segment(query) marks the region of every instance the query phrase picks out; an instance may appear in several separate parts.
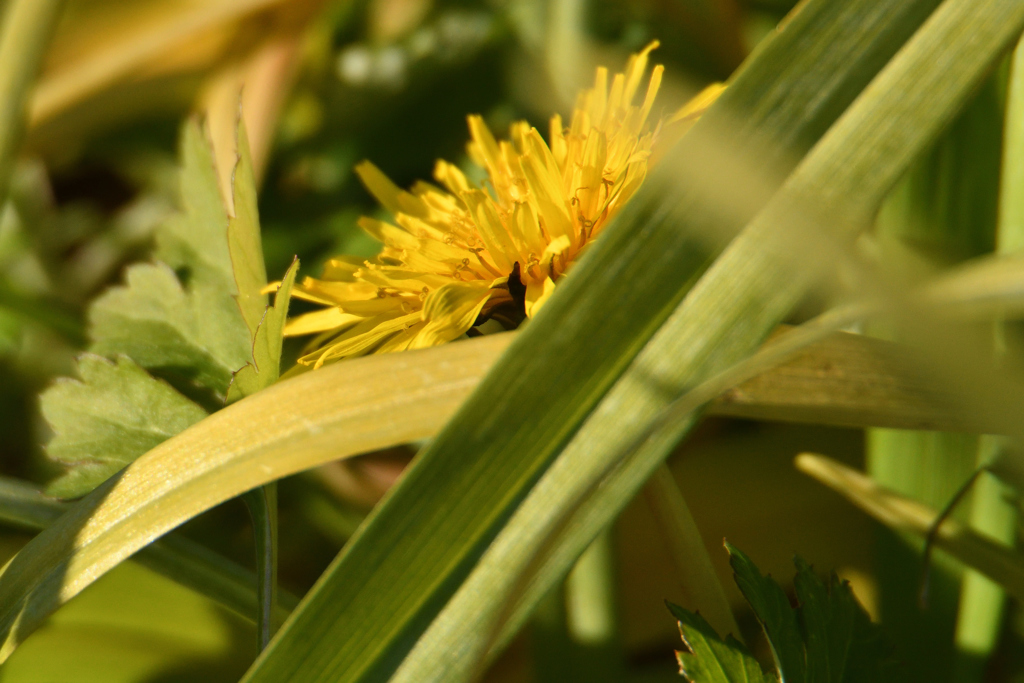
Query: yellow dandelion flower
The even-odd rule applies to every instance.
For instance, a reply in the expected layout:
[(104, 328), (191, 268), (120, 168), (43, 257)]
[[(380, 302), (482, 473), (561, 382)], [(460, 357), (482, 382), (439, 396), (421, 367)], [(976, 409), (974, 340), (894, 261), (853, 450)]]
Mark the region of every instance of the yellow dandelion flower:
[[(655, 141), (663, 134), (661, 121), (652, 128), (647, 122), (662, 80), (663, 66), (654, 66), (641, 104), (634, 104), (655, 42), (630, 58), (625, 70), (609, 81), (607, 69), (598, 67), (594, 87), (581, 93), (568, 129), (558, 114), (551, 119), (549, 142), (525, 122), (513, 123), (509, 141), (497, 141), (479, 116), (469, 116), (469, 156), (487, 171), (487, 188), (473, 186), (455, 165), (438, 160), (433, 176), (445, 189), (420, 181), (406, 193), (368, 161), (355, 168), (368, 190), (394, 217), (394, 224), (364, 217), (359, 225), (384, 244), (381, 254), (370, 262), (342, 256), (328, 261), (321, 279), (307, 278), (292, 294), (326, 308), (290, 319), (284, 333), (289, 336), (316, 334), (300, 362), (317, 366), (340, 358), (433, 346), (454, 340), (485, 320), (494, 319), (509, 329), (537, 313), (576, 259), (644, 182)], [(714, 100), (723, 86), (711, 86), (667, 121), (681, 135)]]

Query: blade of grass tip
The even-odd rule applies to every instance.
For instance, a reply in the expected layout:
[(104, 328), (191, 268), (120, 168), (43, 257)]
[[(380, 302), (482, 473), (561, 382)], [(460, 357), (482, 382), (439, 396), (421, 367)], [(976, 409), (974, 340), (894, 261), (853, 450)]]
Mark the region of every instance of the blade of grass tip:
[(6, 201), (15, 160), (26, 124), (28, 98), (36, 79), (47, 47), (64, 4), (64, 0), (9, 0), (3, 8), (2, 26), (0, 26), (0, 202)]
[[(330, 679), (355, 680), (388, 676), (462, 581), (533, 483), (689, 286), (693, 276), (705, 267), (707, 248), (679, 226), (691, 227), (719, 213), (711, 206), (697, 219), (695, 195), (679, 192), (678, 167), (671, 165), (659, 179), (652, 177), (580, 263), (479, 387), (477, 394), (419, 458), (330, 569), (298, 616), (293, 616), (251, 670), (247, 680)], [(827, 42), (806, 61), (750, 63), (676, 150), (677, 156), (703, 162), (688, 173), (702, 191), (735, 188), (735, 178), (717, 185), (707, 182), (706, 161), (715, 157), (700, 155), (708, 140), (743, 141), (776, 132), (780, 142), (801, 146), (832, 121), (935, 4), (906, 3), (867, 4), (852, 25), (828, 22), (835, 3), (809, 3), (776, 39), (792, 47), (809, 36), (798, 27), (820, 21), (827, 30), (813, 38)], [(764, 186), (747, 186), (720, 207), (735, 213), (738, 230), (778, 185), (777, 180)], [(772, 168), (788, 155), (777, 151), (757, 159)], [(743, 114), (738, 127), (726, 125), (729, 109)], [(807, 98), (789, 99), (797, 94), (810, 96), (821, 106), (806, 108)], [(662, 203), (666, 192), (679, 203), (671, 210)], [(844, 4), (841, 10), (853, 13), (864, 6)], [(793, 93), (804, 86), (813, 93)], [(729, 133), (715, 138), (713, 130)]]
[[(820, 253), (810, 258), (797, 239), (773, 232), (793, 223), (794, 215), (785, 202), (819, 193), (835, 213), (864, 221), (916, 154), (951, 118), (991, 63), (1019, 32), (1024, 18), (1024, 7), (988, 2), (982, 6), (968, 1), (944, 3), (803, 162), (781, 195), (727, 250), (658, 333), (594, 413), (555, 466), (535, 489), (538, 502), (544, 490), (546, 511), (574, 501), (575, 491), (588, 470), (600, 473), (605, 467), (589, 464), (586, 455), (614, 455), (665, 403), (665, 386), (690, 386), (698, 377), (744, 355), (791, 306), (809, 275), (797, 265), (767, 265), (766, 261), (791, 253), (830, 264)], [(689, 426), (692, 418), (649, 443), (600, 486), (567, 526), (574, 529), (534, 582), (536, 590), (522, 599), (518, 612), (527, 612), (538, 594), (561, 575), (586, 543), (618, 513)], [(949, 72), (933, 67), (955, 54), (964, 59), (952, 85)], [(557, 481), (554, 474), (564, 460), (575, 464), (572, 471), (562, 470)], [(524, 540), (532, 534), (529, 527), (516, 525), (515, 530)], [(985, 35), (985, 42), (970, 44), (973, 37)], [(823, 224), (843, 226), (841, 218)], [(806, 239), (807, 246), (821, 244), (814, 239)], [(521, 509), (534, 501), (532, 493)], [(749, 304), (735, 305), (749, 296)], [(903, 123), (914, 119), (913, 128)]]
[[(245, 618), (256, 621), (258, 603), (255, 590), (256, 575), (212, 550), (177, 534), (173, 533), (141, 549), (132, 560), (172, 580), (205, 596)], [(56, 522), (72, 505), (45, 495), (29, 483), (0, 476), (0, 522), (26, 531), (41, 531)], [(298, 603), (298, 597), (282, 591), (276, 615), (277, 620), (283, 620)]]
[[(816, 454), (805, 453), (797, 456), (795, 462), (797, 469), (829, 487), (878, 521), (898, 531), (909, 533), (923, 539), (939, 515), (936, 510), (883, 487), (869, 477), (829, 458)], [(956, 520), (947, 518), (939, 527), (935, 539), (936, 546), (1000, 584), (1010, 595), (1019, 600), (1024, 599), (1024, 555), (981, 536)]]
[(736, 622), (723, 587), (704, 548), (704, 541), (673, 475), (666, 465), (662, 464), (657, 469), (644, 489), (646, 498), (660, 525), (665, 543), (674, 563), (674, 568), (688, 596), (700, 605), (700, 613), (719, 635), (731, 634), (742, 643), (742, 634)]
[(277, 545), (278, 528), (277, 483), (269, 483), (241, 496), (251, 517), (254, 530), (256, 557), (257, 631), (258, 651), (262, 651), (267, 645), (273, 635), (277, 584)]

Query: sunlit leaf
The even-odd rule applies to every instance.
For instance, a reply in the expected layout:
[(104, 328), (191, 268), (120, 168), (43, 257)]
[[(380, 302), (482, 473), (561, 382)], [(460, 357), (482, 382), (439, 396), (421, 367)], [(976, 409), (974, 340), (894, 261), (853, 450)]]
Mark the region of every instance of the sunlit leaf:
[(773, 683), (778, 680), (775, 676), (765, 673), (757, 661), (742, 644), (730, 635), (723, 641), (701, 615), (669, 603), (668, 608), (678, 622), (682, 639), (688, 651), (677, 651), (676, 655), (680, 665), (680, 674), (691, 683)]
[(135, 265), (127, 270), (126, 285), (114, 288), (96, 300), (89, 313), (94, 352), (109, 356), (125, 354), (147, 370), (160, 370), (198, 382), (221, 396), (225, 395), (233, 373), (251, 360), (252, 338), (234, 298), (236, 288), (227, 238), (228, 219), (218, 188), (212, 155), (199, 124), (193, 120), (183, 129), (181, 146), (182, 166), (180, 177), (183, 212), (166, 223), (158, 232), (157, 263)]
[(47, 451), (52, 458), (71, 467), (65, 475), (50, 484), (48, 493), (63, 498), (73, 498), (83, 495), (147, 451), (207, 416), (207, 412), (161, 380), (154, 379), (124, 355), (112, 362), (98, 356), (87, 354), (79, 358), (78, 365), (81, 381), (61, 379), (41, 396), (41, 410), (56, 434), (47, 446)]
[(227, 402), (231, 403), (237, 400), (269, 386), (278, 380), (280, 373), (280, 359), (282, 346), (284, 325), (286, 321), (292, 286), (293, 286), (299, 264), (296, 259), (286, 273), (276, 294), (274, 305), (267, 308), (258, 327), (253, 344), (253, 360), (235, 374), (228, 391)]
[[(230, 209), (227, 227), (227, 238), (232, 276), (237, 289), (236, 300), (252, 337), (256, 336), (267, 306), (267, 295), (262, 291), (268, 282), (262, 249), (255, 177), (247, 133), (243, 120), (239, 118), (235, 132), (237, 160), (233, 170)], [(283, 309), (287, 313), (287, 298)]]
[(679, 623), (684, 642), (691, 651), (677, 653), (684, 678), (693, 683), (732, 683), (781, 680), (787, 683), (876, 683), (893, 679), (892, 649), (855, 598), (848, 584), (832, 573), (825, 582), (799, 556), (794, 560), (797, 570), (794, 582), (798, 603), (795, 607), (779, 584), (771, 578), (762, 575), (751, 559), (731, 545), (726, 544), (735, 579), (763, 629), (774, 656), (778, 678), (764, 673), (755, 659), (737, 642), (729, 637), (723, 642), (699, 615), (673, 605), (668, 606)]

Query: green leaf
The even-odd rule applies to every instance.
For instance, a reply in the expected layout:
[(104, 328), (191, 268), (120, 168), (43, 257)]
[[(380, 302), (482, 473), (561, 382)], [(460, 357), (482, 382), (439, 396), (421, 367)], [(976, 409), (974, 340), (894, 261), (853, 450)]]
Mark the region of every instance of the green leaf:
[(156, 258), (176, 270), (187, 269), (191, 279), (218, 284), (231, 294), (236, 294), (235, 280), (227, 237), (227, 231), (229, 218), (219, 188), (214, 157), (204, 129), (197, 120), (191, 119), (183, 128), (180, 139), (179, 154), (181, 165), (179, 176), (180, 199), (182, 211), (164, 224), (157, 233)]
[(283, 328), (286, 321), (291, 293), (299, 263), (296, 258), (288, 269), (277, 292), (274, 305), (265, 309), (262, 321), (258, 324), (252, 350), (253, 360), (235, 373), (227, 395), (227, 402), (232, 403), (272, 384), (277, 381), (280, 375), (280, 360), (283, 338)]
[[(237, 291), (227, 235), (228, 218), (218, 189), (212, 154), (198, 123), (192, 120), (184, 128), (181, 139), (182, 168), (180, 174), (182, 211), (157, 230), (157, 263), (135, 265), (127, 270), (126, 285), (113, 288), (96, 300), (88, 313), (94, 352), (111, 357), (123, 353), (145, 368), (199, 383), (221, 396), (225, 396), (233, 374), (252, 359), (252, 335), (234, 297)], [(236, 233), (253, 230), (249, 208), (236, 221)], [(245, 206), (252, 200), (246, 190), (238, 204)], [(244, 187), (246, 175), (243, 163), (238, 184)], [(246, 255), (247, 273), (253, 268)], [(245, 244), (253, 238), (236, 238)], [(256, 301), (247, 297), (247, 307)]]
[(183, 287), (174, 272), (165, 263), (133, 265), (126, 271), (126, 284), (109, 290), (95, 301), (89, 312), (94, 352), (106, 356), (127, 355), (147, 370), (160, 371), (196, 382), (223, 396), (226, 392), (233, 374), (251, 359), (251, 339), (235, 303), (222, 287), (199, 281)]
[(848, 583), (839, 579), (835, 572), (830, 573), (826, 584), (799, 556), (793, 559), (798, 570), (794, 583), (806, 648), (807, 680), (814, 683), (831, 681), (848, 683), (882, 681), (891, 675), (890, 658), (893, 649), (853, 595)]
[(769, 577), (762, 576), (757, 568), (749, 558), (727, 543), (735, 581), (760, 622), (768, 639), (776, 664), (785, 683), (802, 683), (807, 680), (804, 658), (804, 647), (796, 614), (792, 608), (786, 595), (779, 585)]
[(669, 609), (678, 620), (683, 638), (690, 651), (677, 653), (683, 675), (693, 683), (730, 683), (734, 681), (771, 681), (821, 683), (881, 683), (891, 676), (891, 647), (854, 597), (849, 585), (832, 573), (826, 584), (799, 556), (794, 559), (797, 571), (794, 583), (799, 606), (794, 608), (778, 583), (761, 574), (749, 557), (727, 543), (735, 579), (763, 629), (775, 658), (779, 678), (764, 674), (756, 661), (739, 643), (730, 638), (723, 642), (701, 616), (670, 604)]
[[(232, 401), (265, 387), (278, 379), (282, 333), (297, 262), (293, 265), (272, 310), (266, 307), (266, 275), (262, 254), (255, 182), (244, 126), (239, 122), (238, 137), (239, 157), (233, 179), (233, 216), (228, 217), (219, 191), (212, 152), (198, 123), (192, 120), (182, 129), (180, 184), (182, 212), (166, 222), (157, 233), (157, 263), (135, 265), (126, 270), (125, 285), (113, 288), (96, 300), (89, 311), (94, 352), (110, 357), (126, 356), (134, 369), (130, 376), (139, 384), (145, 384), (143, 368), (211, 389), (218, 398), (230, 392)], [(54, 456), (71, 466), (67, 474), (50, 489), (55, 495), (80, 496), (176, 431), (166, 431), (146, 441), (143, 448), (102, 442), (103, 434), (91, 434), (90, 427), (80, 425), (52, 447)], [(150, 380), (150, 386), (158, 386), (180, 404), (202, 410), (167, 385)], [(75, 438), (88, 452), (88, 457), (74, 457)], [(83, 395), (62, 394), (63, 405), (70, 406)], [(96, 420), (118, 421), (119, 415), (96, 412)], [(168, 424), (187, 426), (193, 422), (173, 422), (173, 413), (168, 411)], [(102, 405), (90, 409), (103, 411)]]
[(161, 380), (154, 379), (130, 359), (120, 356), (114, 363), (90, 353), (78, 358), (78, 369), (82, 380), (61, 379), (41, 396), (42, 413), (57, 434), (46, 447), (51, 458), (70, 466), (69, 471), (50, 485), (47, 491), (52, 495), (65, 498), (81, 496), (152, 448), (207, 416), (207, 412)]
[(730, 635), (723, 641), (701, 615), (668, 603), (668, 608), (677, 619), (683, 641), (688, 651), (676, 651), (681, 673), (690, 683), (777, 683), (777, 678), (764, 672), (757, 661), (742, 644)]
[(267, 283), (267, 277), (262, 246), (257, 201), (256, 183), (247, 135), (243, 121), (240, 117), (236, 135), (238, 158), (233, 174), (232, 193), (233, 215), (229, 216), (227, 232), (233, 279), (237, 288), (237, 303), (251, 335), (255, 338), (267, 306), (267, 296), (262, 292)]
[(854, 596), (847, 582), (841, 581), (833, 571), (827, 583), (819, 578), (808, 564), (798, 557), (794, 559), (797, 571), (794, 583), (799, 607), (794, 608), (780, 586), (769, 577), (762, 576), (750, 558), (731, 545), (726, 544), (736, 581), (759, 621), (770, 644), (782, 680), (788, 683), (803, 681), (810, 683), (874, 683), (886, 680), (890, 673), (890, 657), (892, 649)]

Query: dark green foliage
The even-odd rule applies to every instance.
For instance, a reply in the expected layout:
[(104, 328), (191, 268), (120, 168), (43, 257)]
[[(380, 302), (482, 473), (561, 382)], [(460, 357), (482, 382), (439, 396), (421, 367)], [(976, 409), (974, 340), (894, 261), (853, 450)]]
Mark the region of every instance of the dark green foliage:
[[(763, 629), (774, 656), (777, 674), (783, 683), (880, 683), (894, 679), (894, 664), (890, 657), (892, 649), (855, 598), (847, 582), (840, 580), (834, 572), (825, 581), (817, 576), (809, 565), (798, 557), (794, 560), (797, 570), (794, 585), (798, 606), (794, 608), (780, 585), (768, 576), (763, 576), (751, 559), (731, 545), (726, 544), (735, 580)], [(763, 673), (756, 661), (742, 645), (730, 636), (723, 642), (700, 615), (670, 604), (669, 609), (678, 620), (683, 639), (690, 652), (677, 652), (682, 675), (693, 683), (720, 683), (770, 681), (777, 678)]]

